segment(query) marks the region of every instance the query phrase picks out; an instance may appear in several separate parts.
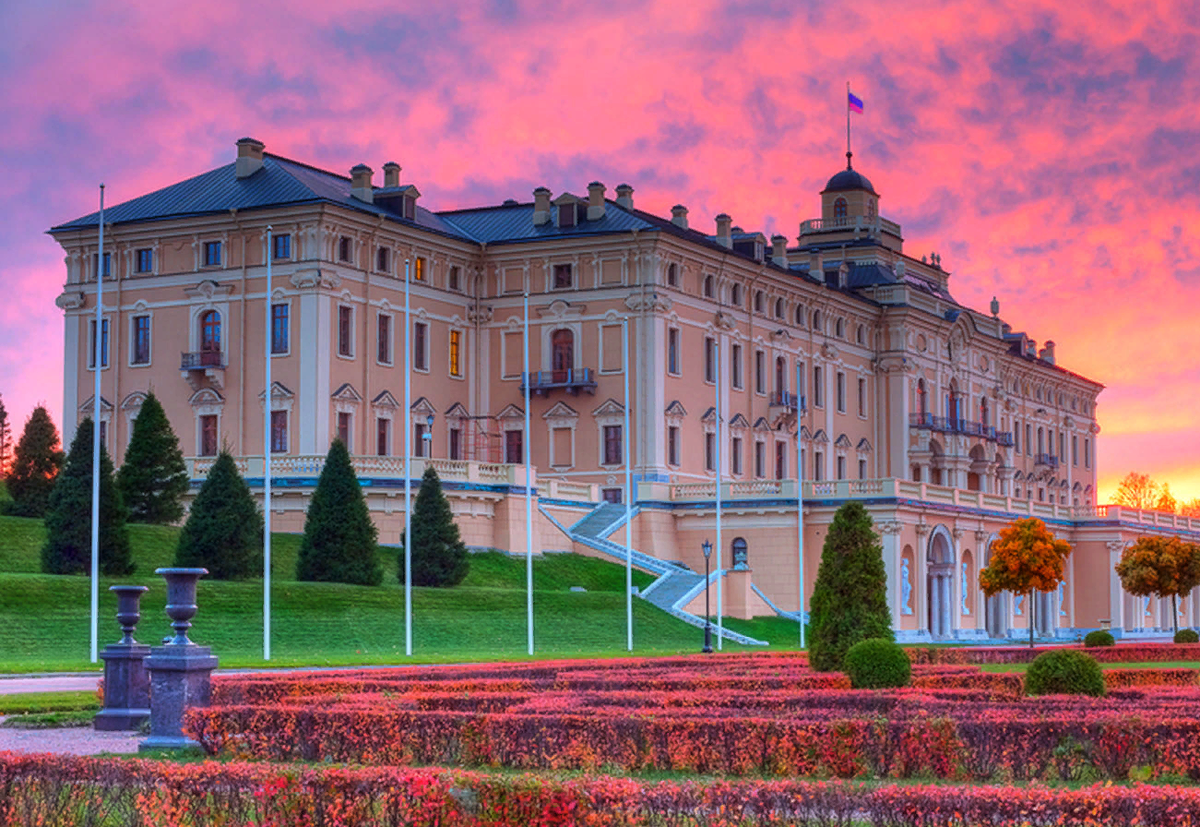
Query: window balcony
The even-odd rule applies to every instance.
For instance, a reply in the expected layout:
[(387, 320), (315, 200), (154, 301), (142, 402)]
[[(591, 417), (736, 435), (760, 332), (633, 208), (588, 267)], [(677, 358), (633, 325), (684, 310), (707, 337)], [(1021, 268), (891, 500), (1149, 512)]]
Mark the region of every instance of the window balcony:
[(1040, 453), (1035, 456), (1035, 466), (1040, 465), (1045, 466), (1051, 469), (1056, 469), (1060, 462), (1059, 458), (1055, 455), (1044, 453)]
[(798, 408), (802, 413), (807, 410), (806, 398), (797, 394), (777, 390), (771, 393), (769, 399), (769, 408), (773, 410), (776, 409), (781, 409), (792, 412), (796, 412)]
[(946, 433), (959, 433), (982, 438), (990, 441), (994, 441), (1003, 446), (1013, 446), (1013, 436), (1011, 432), (999, 432), (992, 426), (960, 418), (944, 417), (935, 416), (927, 412), (910, 413), (910, 427)]
[(226, 367), (224, 354), (219, 351), (203, 351), (199, 352), (185, 352), (181, 354), (181, 371), (193, 370), (222, 369)]
[(577, 395), (582, 391), (594, 396), (597, 388), (594, 372), (589, 368), (537, 371), (529, 374), (522, 374), (521, 392), (525, 392), (527, 385), (531, 394), (544, 397), (556, 390), (563, 390), (573, 395)]

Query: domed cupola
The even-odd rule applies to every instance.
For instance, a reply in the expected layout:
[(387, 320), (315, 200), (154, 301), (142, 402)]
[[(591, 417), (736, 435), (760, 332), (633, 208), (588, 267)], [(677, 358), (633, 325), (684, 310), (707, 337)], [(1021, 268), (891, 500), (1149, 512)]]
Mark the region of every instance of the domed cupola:
[(822, 194), (822, 218), (826, 220), (844, 221), (849, 224), (854, 224), (856, 218), (863, 218), (865, 224), (873, 224), (878, 213), (878, 194), (869, 180), (863, 175), (852, 168), (852, 153), (847, 151), (847, 167), (830, 178)]

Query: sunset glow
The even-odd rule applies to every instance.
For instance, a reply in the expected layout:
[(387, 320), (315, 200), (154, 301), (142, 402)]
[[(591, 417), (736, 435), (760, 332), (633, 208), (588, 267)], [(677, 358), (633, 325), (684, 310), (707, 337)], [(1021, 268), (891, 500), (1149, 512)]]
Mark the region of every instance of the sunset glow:
[(846, 81), (865, 105), (854, 117), (854, 163), (881, 193), (881, 213), (903, 226), (910, 255), (939, 252), (957, 300), (982, 311), (996, 295), (1004, 319), (1040, 342), (1055, 340), (1059, 365), (1107, 385), (1099, 403), (1101, 503), (1131, 469), (1148, 473), (1182, 500), (1200, 497), (1200, 339), (1196, 318), (1200, 300), (1200, 6), (1184, 1), (1133, 4), (1026, 2), (685, 2), (529, 3), (516, 0), (414, 5), (364, 0), (335, 3), (101, 3), (82, 1), (0, 5), (0, 145), (4, 303), (0, 303), (0, 392), (16, 433), (39, 401), (62, 423), (62, 312), (53, 304), (65, 280), (61, 248), (43, 231), (95, 210), (100, 181), (113, 205), (233, 160), (235, 139), (253, 135), (276, 154), (345, 174), (353, 164), (398, 161), (431, 210), (530, 200), (534, 187), (585, 194), (588, 181), (634, 185), (638, 207), (668, 217), (673, 203), (689, 207), (693, 226), (712, 232), (712, 216), (726, 211), (740, 227), (796, 237), (800, 221), (820, 215), (818, 191), (845, 162)]

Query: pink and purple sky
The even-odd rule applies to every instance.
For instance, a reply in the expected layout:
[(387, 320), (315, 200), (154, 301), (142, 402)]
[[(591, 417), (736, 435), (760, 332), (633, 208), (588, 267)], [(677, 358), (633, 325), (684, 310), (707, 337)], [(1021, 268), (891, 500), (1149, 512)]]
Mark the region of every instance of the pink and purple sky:
[(1058, 364), (1107, 384), (1099, 405), (1101, 502), (1130, 469), (1167, 481), (1180, 500), (1200, 497), (1200, 10), (1194, 0), (1102, 3), (859, 0), (855, 2), (705, 2), (701, 0), (550, 2), (494, 0), (416, 4), (375, 0), (180, 3), (49, 0), (0, 4), (0, 241), (4, 300), (0, 305), (0, 392), (17, 434), (39, 401), (61, 422), (62, 319), (54, 303), (65, 277), (61, 251), (44, 230), (94, 210), (101, 180), (112, 205), (233, 160), (235, 139), (251, 134), (279, 154), (337, 171), (396, 160), (433, 210), (525, 199), (539, 185), (582, 193), (590, 180), (634, 185), (638, 206), (667, 216), (673, 203), (687, 204), (696, 227), (727, 211), (740, 226), (796, 237), (799, 221), (819, 214), (818, 190), (844, 163), (846, 80), (867, 107), (855, 120), (855, 164), (882, 194), (881, 212), (903, 225), (910, 254), (940, 251), (957, 299), (982, 310), (996, 294), (1004, 318), (1039, 341), (1056, 340)]

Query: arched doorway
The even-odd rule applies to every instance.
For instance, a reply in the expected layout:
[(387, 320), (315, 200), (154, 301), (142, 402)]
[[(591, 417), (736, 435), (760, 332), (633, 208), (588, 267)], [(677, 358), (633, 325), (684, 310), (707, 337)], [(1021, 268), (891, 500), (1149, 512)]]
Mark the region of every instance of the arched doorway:
[(944, 526), (938, 526), (930, 539), (927, 554), (927, 580), (926, 584), (928, 613), (927, 620), (930, 636), (935, 639), (947, 639), (953, 636), (953, 617), (956, 607), (954, 601), (954, 578), (956, 574), (955, 558), (949, 535)]
[(551, 338), (552, 352), (552, 360), (553, 382), (562, 383), (569, 381), (569, 372), (574, 368), (573, 343), (573, 332), (568, 329), (560, 329), (554, 331)]
[(219, 313), (214, 310), (208, 310), (200, 316), (200, 348), (202, 365), (219, 365), (221, 349), (221, 322)]
[[(986, 630), (989, 638), (1000, 639), (1006, 639), (1009, 635), (1009, 616), (1008, 609), (1013, 603), (1009, 592), (1001, 592), (986, 598), (985, 613), (985, 620)], [(988, 540), (984, 555), (984, 567), (990, 564), (991, 550), (995, 537)]]

